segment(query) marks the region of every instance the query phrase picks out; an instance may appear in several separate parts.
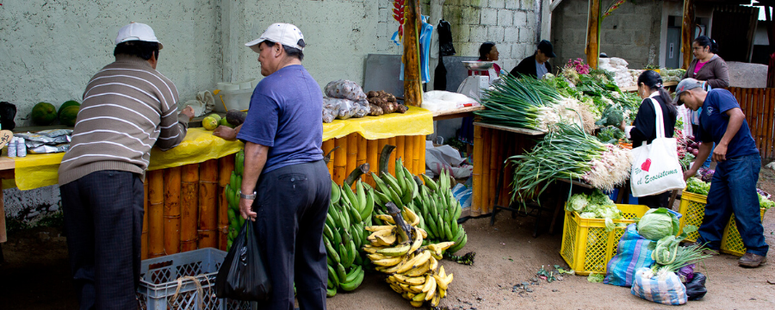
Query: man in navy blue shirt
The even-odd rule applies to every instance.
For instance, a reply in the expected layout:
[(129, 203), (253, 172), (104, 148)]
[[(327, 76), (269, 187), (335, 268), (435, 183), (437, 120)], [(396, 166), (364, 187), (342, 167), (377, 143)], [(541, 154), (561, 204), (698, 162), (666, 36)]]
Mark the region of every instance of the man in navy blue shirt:
[(253, 221), (267, 272), (272, 283), (271, 300), (258, 304), (259, 309), (294, 309), (294, 280), (297, 290), (297, 298), (301, 309), (325, 309), (327, 277), (326, 254), (322, 238), (323, 228), (330, 200), (331, 179), (322, 156), (322, 92), (318, 84), (301, 64), (305, 43), (301, 31), (294, 25), (278, 23), (271, 25), (259, 38), (245, 44), (258, 54), (263, 78), (253, 92), (247, 117), (236, 137), (245, 143), (244, 176), (240, 196), (240, 212), (242, 217)]
[(702, 107), (702, 112), (699, 119), (699, 129), (695, 137), (702, 142), (699, 148), (699, 153), (689, 170), (684, 175), (686, 179), (695, 175), (710, 154), (713, 144), (717, 145), (712, 151), (713, 159), (717, 164), (708, 195), (703, 222), (699, 229), (699, 243), (707, 243), (708, 248), (719, 250), (723, 230), (731, 215), (734, 214), (737, 227), (747, 251), (744, 256), (739, 259), (739, 265), (745, 267), (757, 267), (766, 262), (768, 247), (765, 241), (756, 186), (761, 165), (761, 159), (742, 110), (733, 95), (725, 89), (704, 90), (700, 81), (689, 78), (680, 82), (676, 91), (676, 100), (685, 104), (687, 108), (696, 111)]

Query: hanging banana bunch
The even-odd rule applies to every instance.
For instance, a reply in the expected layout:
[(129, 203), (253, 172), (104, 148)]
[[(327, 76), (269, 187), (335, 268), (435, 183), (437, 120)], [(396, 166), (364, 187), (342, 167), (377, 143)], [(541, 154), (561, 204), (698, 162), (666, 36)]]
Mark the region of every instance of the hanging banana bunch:
[(375, 215), (375, 219), (379, 219), (384, 225), (369, 226), (365, 229), (372, 233), (367, 237), (368, 243), (362, 247), (368, 254), (369, 260), (376, 266), (376, 270), (389, 275), (386, 280), (394, 291), (409, 301), (413, 307), (421, 307), (425, 302), (429, 302), (432, 307), (438, 306), (440, 299), (445, 297), (449, 285), (453, 279), (453, 274), (447, 275), (443, 266), (439, 267), (444, 251), (454, 245), (454, 241), (423, 245), (428, 233), (419, 226), (421, 218), (405, 205), (402, 213), (393, 202), (387, 202), (386, 207), (388, 214)]

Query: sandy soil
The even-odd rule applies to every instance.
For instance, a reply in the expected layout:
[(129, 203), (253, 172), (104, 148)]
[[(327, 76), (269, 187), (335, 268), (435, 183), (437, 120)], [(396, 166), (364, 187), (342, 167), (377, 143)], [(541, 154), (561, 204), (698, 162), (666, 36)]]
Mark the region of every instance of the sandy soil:
[[(539, 281), (537, 285), (530, 285), (532, 292), (513, 291), (514, 285), (529, 281), (542, 266), (566, 265), (559, 253), (562, 236), (561, 230), (552, 235), (545, 232), (536, 238), (532, 237), (534, 219), (518, 217), (514, 220), (506, 213), (500, 213), (494, 226), (490, 226), (489, 218), (472, 219), (463, 224), (469, 235), (469, 242), (462, 252), (477, 252), (475, 266), (460, 265), (446, 260), (442, 262), (447, 271), (456, 274), (447, 297), (441, 305), (454, 309), (665, 309), (672, 307), (652, 303), (631, 295), (630, 289), (597, 283), (590, 283), (584, 276), (565, 276), (563, 280), (550, 283)], [(0, 309), (77, 309), (69, 277), (65, 240), (56, 228), (38, 228), (9, 236), (9, 242), (2, 245), (6, 261), (0, 268)], [(770, 263), (757, 269), (744, 269), (737, 266), (737, 257), (723, 254), (706, 260), (700, 271), (708, 276), (708, 294), (700, 301), (691, 301), (682, 309), (775, 309), (775, 286), (767, 282), (775, 282), (775, 261), (770, 253)], [(384, 282), (384, 275), (372, 273), (367, 275), (362, 286), (353, 293), (341, 293), (328, 300), (328, 309), (414, 309)], [(775, 212), (770, 212), (765, 216), (764, 229), (767, 243), (775, 246)], [(763, 171), (760, 185), (768, 192), (775, 193), (775, 172)], [(548, 227), (548, 221), (539, 225)]]

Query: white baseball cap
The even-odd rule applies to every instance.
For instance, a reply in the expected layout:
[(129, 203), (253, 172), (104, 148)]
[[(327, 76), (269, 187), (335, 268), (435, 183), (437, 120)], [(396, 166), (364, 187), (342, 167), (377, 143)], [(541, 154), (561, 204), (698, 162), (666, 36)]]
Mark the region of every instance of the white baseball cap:
[(137, 41), (152, 42), (159, 43), (159, 49), (163, 49), (163, 46), (156, 37), (154, 32), (152, 28), (146, 24), (140, 23), (132, 22), (125, 26), (120, 29), (116, 38), (115, 43), (117, 45), (124, 42), (131, 41)]
[(296, 48), (303, 51), (304, 47), (299, 45), (299, 41), (304, 39), (302, 32), (294, 25), (286, 23), (274, 23), (267, 28), (258, 39), (256, 39), (244, 44), (259, 53), (258, 44), (264, 41), (268, 41)]

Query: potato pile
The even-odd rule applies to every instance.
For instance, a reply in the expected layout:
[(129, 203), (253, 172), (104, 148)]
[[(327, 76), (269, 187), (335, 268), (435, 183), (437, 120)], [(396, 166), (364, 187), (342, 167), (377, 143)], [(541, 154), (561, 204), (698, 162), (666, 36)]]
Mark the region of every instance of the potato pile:
[(376, 116), (395, 112), (404, 113), (407, 111), (407, 106), (397, 103), (396, 97), (382, 90), (380, 91), (369, 91), (367, 94), (367, 99), (370, 104), (371, 110), (369, 115)]

